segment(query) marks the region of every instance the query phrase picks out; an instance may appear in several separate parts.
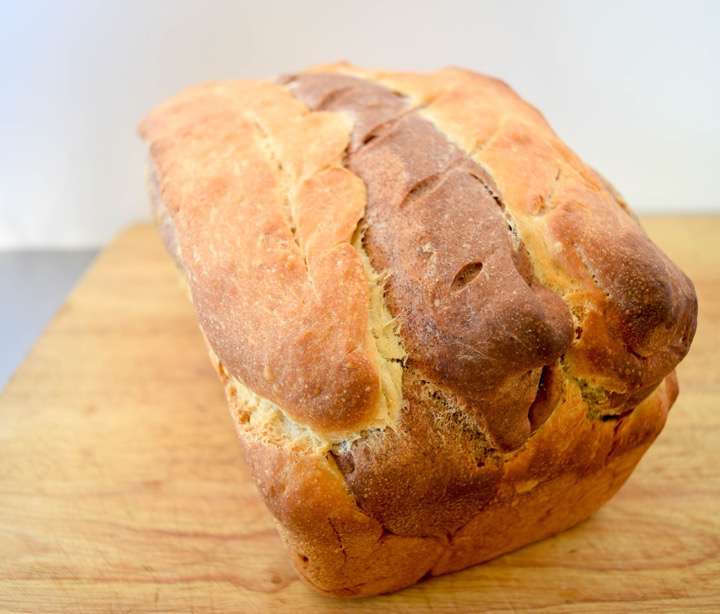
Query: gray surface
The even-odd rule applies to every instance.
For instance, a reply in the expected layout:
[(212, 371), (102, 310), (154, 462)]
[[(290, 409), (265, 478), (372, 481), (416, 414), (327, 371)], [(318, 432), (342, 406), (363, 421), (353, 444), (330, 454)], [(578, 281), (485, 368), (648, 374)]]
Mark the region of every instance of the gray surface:
[(0, 252), (0, 287), (4, 289), (0, 303), (0, 388), (1, 390), (27, 354), (54, 314), (62, 305), (70, 291), (96, 254), (95, 250), (83, 251), (22, 251)]

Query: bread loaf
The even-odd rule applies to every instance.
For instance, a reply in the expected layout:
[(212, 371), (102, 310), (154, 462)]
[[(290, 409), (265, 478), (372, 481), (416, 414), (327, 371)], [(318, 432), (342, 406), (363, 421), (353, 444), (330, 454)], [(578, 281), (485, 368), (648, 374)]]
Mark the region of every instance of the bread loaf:
[(150, 113), (139, 129), (150, 147), (150, 191), (164, 239), (186, 282), (214, 364), (222, 381), (247, 462), (300, 575), (317, 590), (336, 595), (368, 595), (400, 589), (424, 577), (462, 569), (570, 527), (588, 516), (617, 491), (663, 426), (678, 389), (673, 369), (687, 352), (695, 330), (697, 303), (690, 280), (649, 240), (619, 194), (564, 145), (537, 111), (501, 82), (457, 67), (426, 74), (373, 71), (336, 63), (270, 81), (215, 82), (188, 89)]

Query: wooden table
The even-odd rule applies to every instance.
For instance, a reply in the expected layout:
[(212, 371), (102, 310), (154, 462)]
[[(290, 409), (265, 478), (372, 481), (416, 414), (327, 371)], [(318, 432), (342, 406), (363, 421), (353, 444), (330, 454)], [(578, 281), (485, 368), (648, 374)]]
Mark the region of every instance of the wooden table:
[(720, 611), (720, 379), (717, 354), (720, 342), (720, 218), (685, 217), (645, 219), (648, 232), (695, 280), (700, 300), (700, 327), (691, 353), (680, 368), (681, 394), (665, 430), (623, 490), (605, 508), (577, 528), (484, 565), (428, 581), (394, 595), (348, 602), (315, 595), (296, 578), (265, 510), (244, 468), (219, 385), (210, 367), (191, 312), (152, 228), (142, 225), (125, 231), (100, 255), (0, 397), (0, 610), (15, 612), (129, 612), (358, 611), (443, 612), (545, 610), (551, 612), (693, 610)]

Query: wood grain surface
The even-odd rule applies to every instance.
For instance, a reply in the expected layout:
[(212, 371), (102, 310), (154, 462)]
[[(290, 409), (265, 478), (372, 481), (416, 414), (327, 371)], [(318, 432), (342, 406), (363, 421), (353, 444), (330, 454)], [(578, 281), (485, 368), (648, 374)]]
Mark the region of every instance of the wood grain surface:
[(620, 493), (594, 517), (566, 533), (466, 571), (429, 580), (394, 595), (351, 601), (318, 596), (297, 579), (243, 464), (220, 387), (212, 371), (191, 311), (153, 229), (142, 224), (125, 231), (99, 256), (0, 397), (0, 612), (214, 612), (279, 611), (518, 612), (720, 611), (720, 372), (717, 355), (720, 337), (720, 218), (685, 217), (644, 219), (648, 232), (695, 281), (700, 301), (700, 322), (693, 350), (679, 370), (681, 394), (664, 431)]

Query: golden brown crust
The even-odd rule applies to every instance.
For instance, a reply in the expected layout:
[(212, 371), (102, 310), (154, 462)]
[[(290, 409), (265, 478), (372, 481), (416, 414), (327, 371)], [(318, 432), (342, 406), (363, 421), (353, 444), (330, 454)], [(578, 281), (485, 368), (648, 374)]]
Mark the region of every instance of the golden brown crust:
[[(260, 394), (278, 403), (293, 417), (323, 432), (348, 432), (375, 423), (380, 378), (368, 349), (367, 284), (359, 257), (349, 242), (364, 210), (365, 192), (361, 181), (342, 167), (341, 158), (351, 127), (348, 120), (337, 114), (307, 114), (306, 109), (281, 87), (270, 83), (240, 83), (212, 84), (191, 90), (152, 113), (140, 128), (151, 147), (152, 162), (159, 178), (161, 196), (172, 218), (194, 302), (203, 331), (229, 371)], [(306, 144), (307, 133), (315, 135), (312, 147)]]
[[(425, 576), (443, 574), (476, 564), (563, 530), (587, 518), (619, 489), (664, 425), (667, 413), (678, 392), (674, 373), (629, 415), (616, 421), (587, 420), (587, 408), (577, 387), (571, 391), (544, 428), (538, 431), (519, 452), (505, 456), (491, 494), (477, 504), (471, 516), (447, 535), (433, 532), (438, 519), (453, 516), (450, 501), (415, 501), (416, 512), (429, 520), (427, 535), (398, 535), (360, 509), (330, 457), (260, 441), (241, 419), (243, 408), (230, 404), (247, 460), (269, 509), (273, 512), (298, 573), (316, 590), (340, 596), (360, 596), (392, 591), (408, 585)], [(393, 476), (395, 488), (402, 493), (403, 482), (422, 475), (428, 464), (407, 466), (404, 474)], [(450, 454), (463, 442), (450, 439)], [(466, 502), (459, 496), (453, 500), (460, 508)], [(434, 459), (446, 451), (434, 449)]]
[(240, 429), (246, 459), (269, 508), (277, 519), (281, 534), (289, 547), (294, 565), (305, 579), (318, 590), (343, 595), (367, 594), (390, 591), (415, 582), (428, 572), (429, 564), (439, 559), (443, 549), (443, 543), (431, 538), (394, 535), (385, 530), (381, 524), (361, 511), (345, 488), (342, 477), (326, 458), (265, 443), (249, 437)]
[[(153, 113), (142, 125), (160, 187), (158, 202), (166, 242), (180, 260), (250, 466), (301, 575), (318, 590), (336, 595), (365, 595), (399, 589), (428, 574), (444, 573), (482, 561), (564, 529), (588, 516), (618, 489), (660, 430), (678, 391), (673, 369), (686, 352), (693, 335), (697, 308), (692, 284), (646, 237), (615, 191), (562, 144), (540, 115), (501, 82), (455, 68), (424, 75), (367, 71), (347, 65), (331, 65), (276, 84), (261, 82), (211, 84), (190, 90)], [(391, 412), (388, 362), (400, 360), (386, 350), (373, 318), (373, 279), (386, 275), (387, 305), (407, 352), (402, 371), (402, 406)], [(444, 258), (418, 283), (427, 242)], [(460, 360), (462, 344), (484, 356)], [(452, 292), (458, 278), (467, 296), (460, 302)], [(477, 281), (479, 261), (490, 280)], [(468, 287), (483, 288), (469, 299)], [(442, 310), (434, 301), (449, 300)]]

